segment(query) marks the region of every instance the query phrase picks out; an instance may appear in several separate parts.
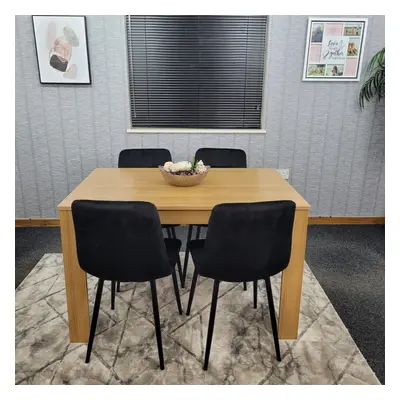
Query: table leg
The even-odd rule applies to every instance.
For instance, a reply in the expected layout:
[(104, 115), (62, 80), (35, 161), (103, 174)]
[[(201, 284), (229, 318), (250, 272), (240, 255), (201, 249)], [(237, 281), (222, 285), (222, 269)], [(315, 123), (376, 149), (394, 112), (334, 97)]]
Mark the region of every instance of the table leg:
[(59, 211), (64, 267), (68, 315), (70, 342), (87, 343), (89, 335), (89, 315), (88, 298), (86, 274), (80, 267), (78, 263), (74, 227), (72, 216), (72, 212), (70, 211)]
[(298, 334), (298, 329), (301, 295), (302, 289), (303, 269), (306, 245), (308, 221), (308, 210), (296, 210), (293, 231), (291, 256), (289, 264), (282, 274), (280, 303), (278, 335), (280, 339), (296, 339)]

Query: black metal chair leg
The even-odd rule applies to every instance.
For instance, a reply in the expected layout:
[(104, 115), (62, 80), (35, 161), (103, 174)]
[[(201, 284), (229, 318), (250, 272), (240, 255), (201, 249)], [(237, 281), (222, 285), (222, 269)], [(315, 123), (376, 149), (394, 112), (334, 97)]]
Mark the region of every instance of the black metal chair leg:
[(269, 307), (271, 322), (272, 329), (275, 347), (277, 359), (279, 361), (281, 361), (280, 349), (279, 342), (277, 324), (274, 305), (271, 284), (270, 279), (269, 277), (265, 279), (267, 292), (267, 295)]
[(206, 370), (208, 369), (208, 365), (211, 346), (214, 327), (214, 324), (217, 304), (219, 284), (220, 282), (216, 280), (214, 280), (212, 299), (208, 329), (206, 347), (205, 353), (205, 357), (203, 369)]
[(201, 239), (200, 238), (201, 230), (201, 226), (197, 226), (196, 239), (197, 240)]
[(189, 243), (191, 239), (192, 233), (193, 225), (189, 225), (187, 240), (185, 254), (183, 272), (183, 278), (181, 281), (181, 287), (184, 288), (185, 286), (185, 282), (187, 271), (188, 262), (189, 254)]
[(100, 306), (103, 288), (104, 280), (100, 279), (99, 278), (98, 284), (93, 312), (91, 324), (87, 350), (86, 356), (85, 363), (89, 363), (93, 344), (97, 323)]
[(172, 275), (173, 282), (176, 299), (177, 304), (178, 308), (179, 314), (182, 315), (182, 309), (181, 304), (180, 295), (177, 278), (176, 276), (176, 272), (177, 271), (173, 270)]
[(243, 282), (243, 290), (246, 291), (247, 291), (247, 283), (245, 282)]
[[(183, 274), (181, 261), (179, 253), (178, 255), (177, 265), (178, 267), (179, 277), (182, 287), (184, 286), (182, 284), (183, 280)], [(176, 234), (175, 227), (171, 227), (172, 236), (175, 240), (176, 238)]]
[(153, 311), (154, 317), (156, 335), (159, 357), (160, 365), (160, 369), (163, 370), (164, 368), (164, 361), (162, 345), (161, 330), (158, 305), (157, 297), (156, 284), (155, 280), (151, 280), (150, 282), (152, 298)]
[(111, 310), (114, 310), (115, 308), (115, 301), (116, 281), (111, 281)]
[(168, 238), (169, 238), (173, 237), (171, 236), (171, 232), (169, 227), (166, 227), (167, 234)]
[(256, 310), (257, 306), (257, 281), (253, 281), (253, 293), (254, 307)]
[(117, 285), (116, 290), (118, 292), (120, 292), (120, 281), (117, 281)]
[(193, 276), (191, 287), (190, 291), (189, 298), (186, 315), (189, 316), (191, 308), (195, 290), (198, 276), (198, 274), (195, 269)]

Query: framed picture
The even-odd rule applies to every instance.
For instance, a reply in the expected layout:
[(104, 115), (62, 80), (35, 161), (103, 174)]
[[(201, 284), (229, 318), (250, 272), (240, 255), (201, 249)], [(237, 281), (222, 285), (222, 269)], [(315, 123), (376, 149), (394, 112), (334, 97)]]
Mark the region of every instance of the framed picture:
[(86, 17), (82, 16), (32, 16), (40, 82), (44, 84), (91, 84), (88, 47), (87, 42)]
[(367, 28), (368, 20), (357, 18), (344, 19), (332, 18), (322, 18), (314, 17), (309, 19), (308, 24), (305, 54), (303, 77), (303, 81), (359, 81), (360, 79), (362, 61), (364, 49), (364, 44)]

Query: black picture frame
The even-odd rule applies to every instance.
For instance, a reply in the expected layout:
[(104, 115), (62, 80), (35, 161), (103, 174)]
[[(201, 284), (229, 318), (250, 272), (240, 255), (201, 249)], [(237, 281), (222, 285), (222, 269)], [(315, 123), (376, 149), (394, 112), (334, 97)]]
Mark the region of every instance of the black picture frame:
[[(34, 37), (36, 55), (37, 63), (39, 78), (40, 83), (44, 85), (91, 85), (92, 82), (90, 64), (90, 59), (88, 42), (87, 25), (87, 20), (86, 16), (80, 15), (32, 15), (32, 26)], [(87, 63), (87, 67), (88, 81), (83, 82), (63, 81), (47, 81), (43, 80), (42, 74), (40, 66), (37, 39), (35, 28), (35, 17), (58, 18), (58, 17), (69, 18), (82, 18), (83, 20), (85, 36), (86, 51)]]

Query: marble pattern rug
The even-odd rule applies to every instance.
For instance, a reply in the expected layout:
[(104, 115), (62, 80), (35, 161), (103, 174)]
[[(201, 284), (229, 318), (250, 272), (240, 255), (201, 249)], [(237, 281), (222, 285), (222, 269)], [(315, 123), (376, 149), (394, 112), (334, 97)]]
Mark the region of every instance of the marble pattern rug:
[[(95, 340), (90, 363), (85, 365), (86, 344), (69, 343), (62, 254), (45, 254), (17, 289), (15, 297), (16, 349), (15, 384), (270, 384), (274, 385), (321, 384), (380, 384), (307, 264), (305, 264), (298, 339), (291, 341), (280, 340), (282, 362), (276, 360), (264, 281), (258, 281), (258, 309), (253, 309), (253, 288), (250, 282), (245, 292), (242, 284), (221, 283), (208, 372), (202, 370), (213, 283), (210, 279), (199, 278), (190, 316), (185, 315), (193, 269), (191, 259), (185, 289), (180, 289), (184, 315), (178, 315), (171, 277), (158, 280), (157, 285), (165, 363), (165, 370), (160, 370), (154, 327), (149, 283), (123, 283), (117, 296), (114, 312), (110, 307), (111, 298), (110, 283), (105, 283)], [(271, 279), (276, 310), (279, 316), (280, 273)], [(92, 312), (97, 283), (97, 279), (88, 275), (89, 308)]]

